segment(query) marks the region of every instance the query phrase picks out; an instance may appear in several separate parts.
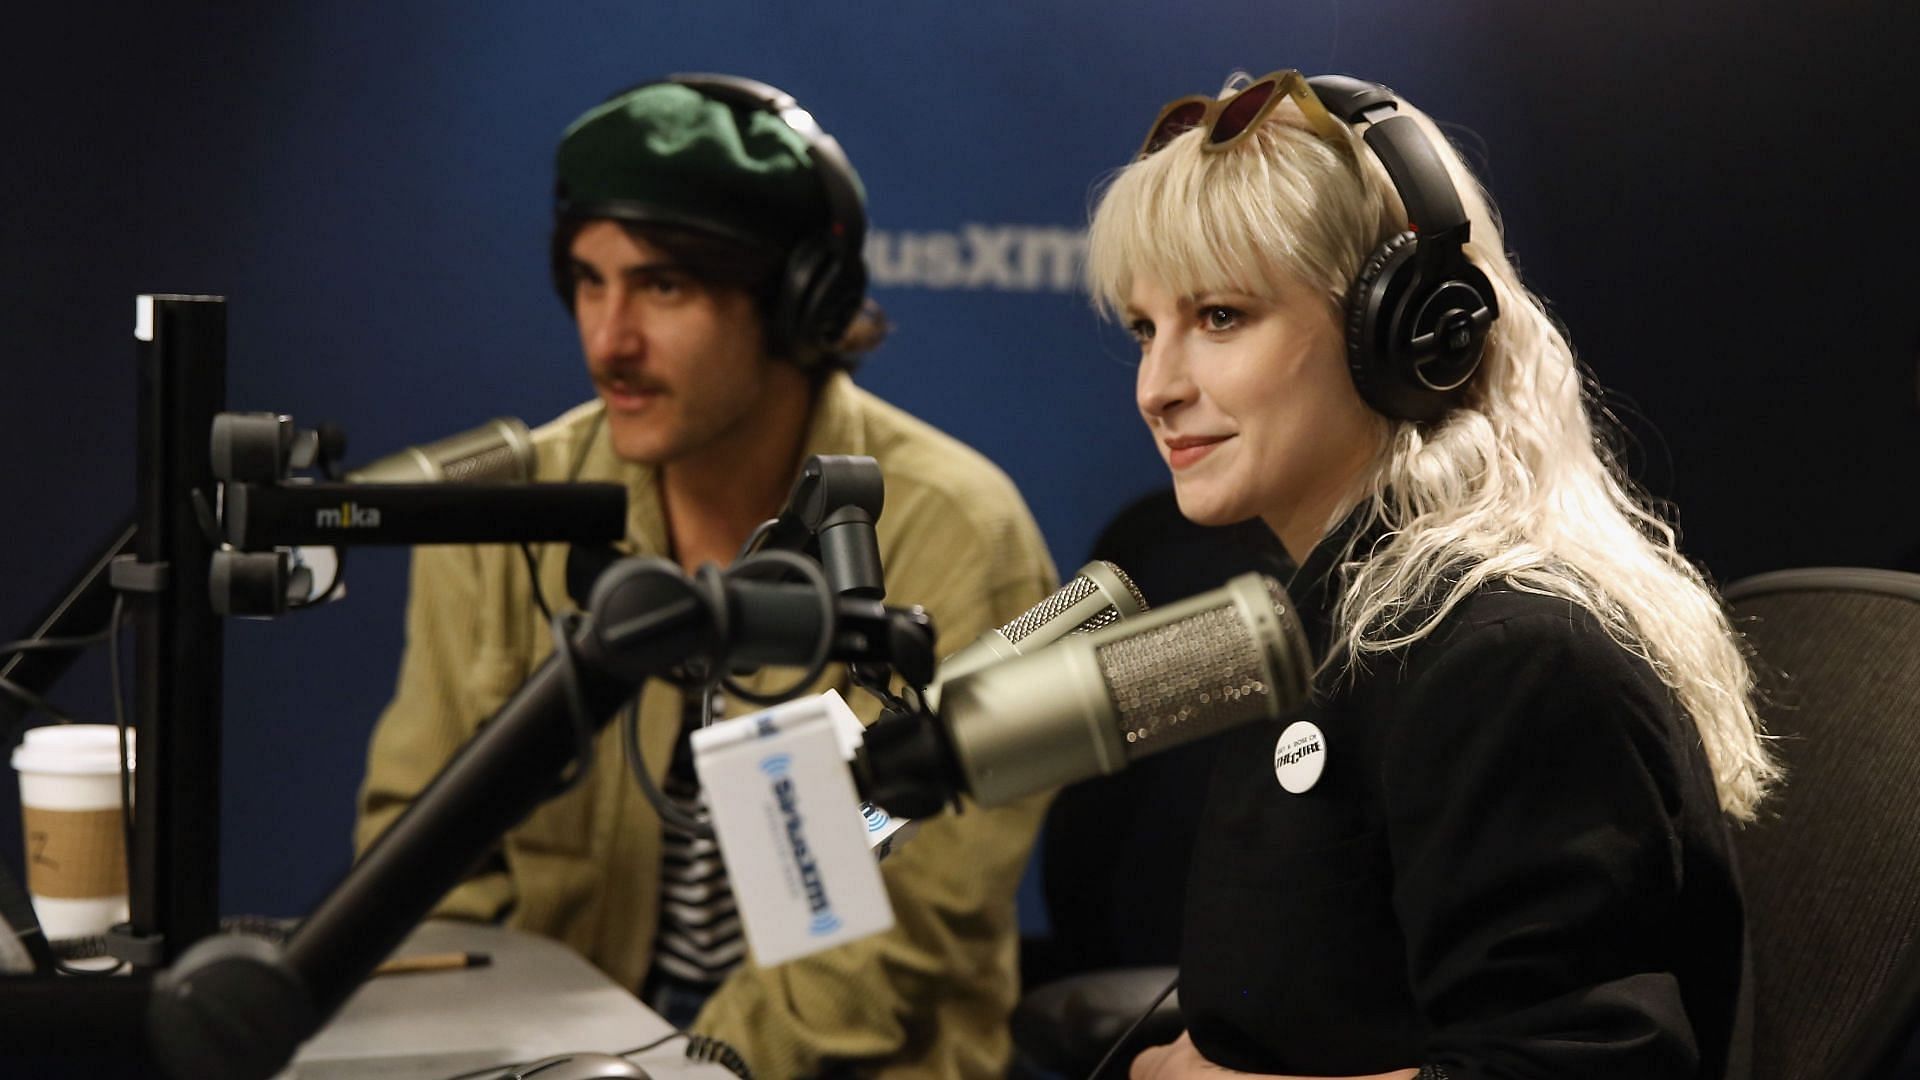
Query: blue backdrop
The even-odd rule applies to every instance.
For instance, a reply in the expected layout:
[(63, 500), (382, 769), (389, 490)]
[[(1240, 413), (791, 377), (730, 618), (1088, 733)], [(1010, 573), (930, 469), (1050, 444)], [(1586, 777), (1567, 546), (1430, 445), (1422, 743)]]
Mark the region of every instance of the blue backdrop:
[[(1233, 68), (1345, 70), (1389, 82), (1450, 125), (1506, 211), (1509, 241), (1638, 436), (1628, 456), (1646, 485), (1679, 503), (1688, 546), (1722, 581), (1782, 565), (1916, 563), (1916, 268), (1898, 245), (1912, 211), (1916, 140), (1898, 113), (1910, 95), (1904, 51), (1920, 29), (1914, 5), (1749, 3), (1297, 2), (1059, 0), (1008, 5), (702, 3), (230, 5), (223, 11), (40, 11), (2, 65), (9, 135), (0, 159), (0, 351), (0, 506), (0, 637), (22, 630), (132, 502), (134, 294), (153, 291), (222, 293), (230, 299), (230, 406), (341, 424), (358, 461), (507, 414), (540, 423), (588, 395), (573, 330), (546, 279), (551, 151), (561, 127), (607, 92), (668, 70), (746, 73), (792, 91), (842, 142), (870, 188), (878, 296), (899, 327), (861, 382), (981, 448), (1025, 490), (1061, 566), (1076, 565), (1104, 521), (1165, 477), (1131, 405), (1130, 346), (1073, 291), (1070, 263), (1096, 180), (1127, 157), (1164, 99), (1215, 88)], [(389, 694), (400, 648), (405, 552), (359, 549), (346, 602), (280, 622), (230, 625), (222, 785), (225, 911), (303, 913), (346, 868), (351, 809), (370, 725)], [(105, 717), (105, 667), (96, 656), (75, 667), (54, 697), (84, 717)], [(19, 866), (11, 771), (0, 782), (0, 853)]]

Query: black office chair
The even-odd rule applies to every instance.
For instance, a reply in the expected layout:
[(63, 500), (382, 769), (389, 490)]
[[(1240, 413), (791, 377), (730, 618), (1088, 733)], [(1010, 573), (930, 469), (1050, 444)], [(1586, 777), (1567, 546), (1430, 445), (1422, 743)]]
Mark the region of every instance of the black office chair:
[[(1080, 1080), (1176, 974), (1188, 861), (1212, 757), (1212, 744), (1205, 740), (1147, 759), (1119, 774), (1070, 786), (1056, 797), (1041, 832), (1040, 867), (1052, 932), (1047, 939), (1023, 942), (1022, 969), (1026, 990), (1013, 1018), (1017, 1080), (1058, 1076)], [(1089, 558), (1110, 560), (1129, 574), (1152, 605), (1165, 605), (1222, 584), (1234, 575), (1257, 570), (1286, 583), (1294, 568), (1273, 534), (1257, 520), (1228, 528), (1197, 527), (1180, 516), (1171, 491), (1160, 491), (1121, 510), (1096, 541)], [(1176, 995), (1163, 1002), (1115, 1058), (1106, 1075), (1122, 1076), (1137, 1050), (1176, 1038), (1182, 1028)]]
[(1881, 1080), (1904, 1073), (1897, 1062), (1920, 1016), (1920, 950), (1913, 947), (1920, 924), (1920, 574), (1864, 569), (1803, 569), (1757, 575), (1724, 590), (1737, 626), (1752, 645), (1763, 698), (1762, 712), (1788, 775), (1782, 790), (1762, 808), (1762, 819), (1734, 836), (1746, 893), (1755, 985), (1754, 1080)]

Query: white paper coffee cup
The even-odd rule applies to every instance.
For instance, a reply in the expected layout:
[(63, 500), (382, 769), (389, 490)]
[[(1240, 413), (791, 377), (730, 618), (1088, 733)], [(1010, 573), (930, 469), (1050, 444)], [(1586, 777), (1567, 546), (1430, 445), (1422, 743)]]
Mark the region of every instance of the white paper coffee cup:
[[(99, 934), (128, 918), (128, 894), (121, 797), (119, 733), (114, 726), (73, 724), (30, 728), (11, 759), (19, 775), (28, 890), (46, 938), (56, 940)], [(132, 766), (133, 733), (128, 731), (129, 770)]]

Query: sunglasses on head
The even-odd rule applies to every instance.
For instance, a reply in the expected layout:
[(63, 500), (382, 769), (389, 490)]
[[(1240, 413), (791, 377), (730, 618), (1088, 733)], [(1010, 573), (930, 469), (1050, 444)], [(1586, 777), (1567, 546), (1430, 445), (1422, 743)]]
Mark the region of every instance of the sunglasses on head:
[(1295, 69), (1277, 70), (1254, 80), (1234, 94), (1223, 98), (1192, 95), (1176, 99), (1164, 105), (1136, 156), (1136, 161), (1150, 156), (1190, 129), (1205, 127), (1202, 149), (1208, 151), (1223, 150), (1237, 143), (1269, 115), (1282, 99), (1292, 98), (1315, 133), (1339, 146), (1344, 142), (1345, 130), (1313, 93), (1305, 77)]

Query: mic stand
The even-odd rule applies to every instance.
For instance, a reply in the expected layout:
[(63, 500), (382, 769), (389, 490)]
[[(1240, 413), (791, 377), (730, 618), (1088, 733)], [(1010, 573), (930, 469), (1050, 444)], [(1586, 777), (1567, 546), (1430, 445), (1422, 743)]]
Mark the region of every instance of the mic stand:
[(223, 934), (201, 941), (155, 979), (147, 1023), (153, 1051), (172, 1076), (225, 1080), (267, 1080), (336, 1012), (350, 994), (515, 823), (553, 794), (580, 745), (608, 722), (639, 685), (689, 665), (805, 664), (824, 648), (830, 659), (931, 670), (933, 649), (932, 623), (920, 609), (890, 609), (872, 599), (827, 596), (813, 586), (759, 581), (707, 572), (692, 579), (669, 561), (631, 557), (613, 565), (595, 584), (587, 609), (556, 653), (547, 659), (327, 896), (281, 950), (259, 939)]
[(226, 307), (220, 296), (143, 295), (137, 298), (138, 444), (140, 448), (134, 554), (113, 560), (112, 585), (126, 594), (126, 610), (135, 629), (135, 718), (140, 766), (134, 773), (135, 830), (129, 893), (131, 921), (113, 944), (114, 953), (143, 967), (164, 964), (217, 927), (219, 788), (204, 777), (220, 775), (224, 628), (204, 587), (215, 544), (202, 530), (194, 505), (195, 492), (211, 491), (214, 481), (207, 434), (225, 399)]

